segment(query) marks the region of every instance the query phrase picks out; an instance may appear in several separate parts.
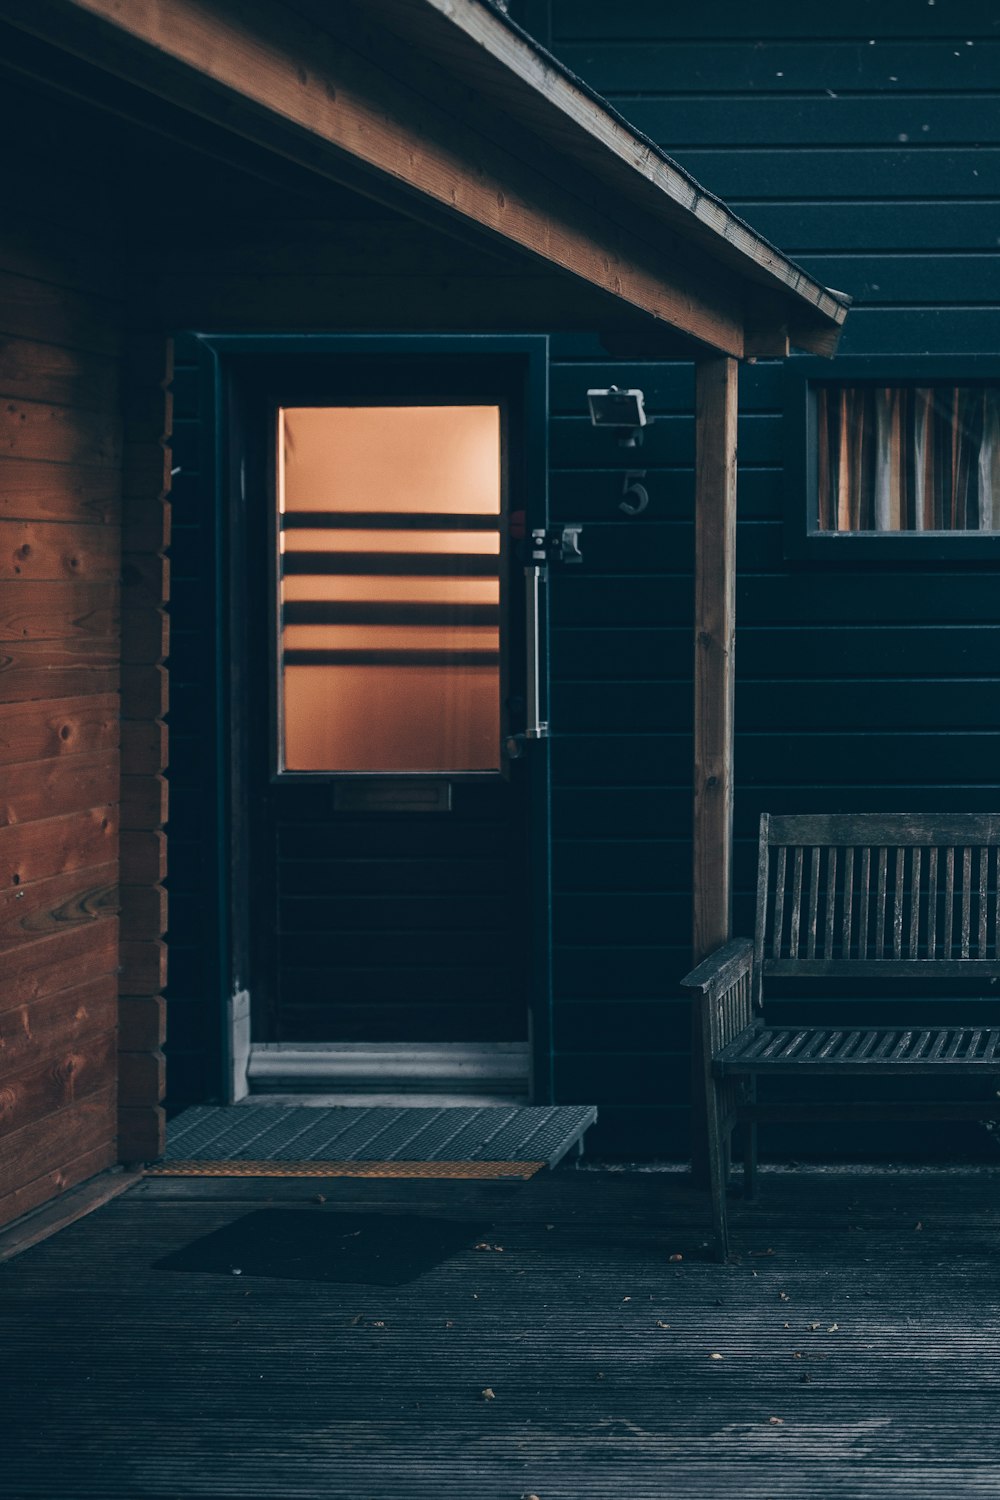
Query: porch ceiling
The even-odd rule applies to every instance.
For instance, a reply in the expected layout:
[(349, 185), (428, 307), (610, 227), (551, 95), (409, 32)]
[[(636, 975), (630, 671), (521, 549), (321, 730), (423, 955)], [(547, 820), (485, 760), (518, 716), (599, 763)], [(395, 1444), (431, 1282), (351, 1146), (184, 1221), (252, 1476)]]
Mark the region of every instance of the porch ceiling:
[[(322, 178), (345, 184), (418, 217), (553, 271), (574, 293), (580, 326), (607, 330), (673, 353), (785, 354), (790, 342), (820, 352), (833, 352), (848, 301), (820, 287), (702, 188), (484, 0), (376, 0), (332, 6), (304, 0), (128, 0), (2, 0), (0, 15), (13, 26), (230, 132)], [(550, 298), (528, 291), (523, 312), (523, 327), (545, 327)]]

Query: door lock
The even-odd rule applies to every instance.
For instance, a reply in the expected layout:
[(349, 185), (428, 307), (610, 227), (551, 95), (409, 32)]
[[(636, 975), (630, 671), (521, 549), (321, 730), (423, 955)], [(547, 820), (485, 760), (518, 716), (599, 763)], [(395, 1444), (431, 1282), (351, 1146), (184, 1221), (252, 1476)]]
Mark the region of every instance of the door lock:
[(552, 562), (563, 564), (582, 564), (581, 537), (583, 527), (581, 523), (567, 523), (555, 527), (534, 529), (531, 533), (531, 560), (537, 564)]

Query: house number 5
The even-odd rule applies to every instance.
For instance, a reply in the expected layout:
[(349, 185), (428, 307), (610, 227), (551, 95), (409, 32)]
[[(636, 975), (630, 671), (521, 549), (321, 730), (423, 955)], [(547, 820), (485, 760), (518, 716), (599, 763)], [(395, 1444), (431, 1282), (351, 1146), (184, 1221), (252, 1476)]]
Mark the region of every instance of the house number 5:
[(647, 470), (641, 471), (629, 471), (625, 473), (622, 493), (624, 497), (619, 504), (619, 509), (627, 515), (634, 516), (643, 512), (649, 504), (649, 497), (647, 489), (640, 481), (646, 477)]

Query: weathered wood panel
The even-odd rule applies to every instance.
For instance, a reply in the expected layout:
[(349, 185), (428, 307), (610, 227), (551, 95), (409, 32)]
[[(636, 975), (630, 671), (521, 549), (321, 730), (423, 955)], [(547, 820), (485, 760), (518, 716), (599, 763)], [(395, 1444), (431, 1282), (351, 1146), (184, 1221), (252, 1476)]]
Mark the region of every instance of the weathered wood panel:
[(120, 306), (115, 301), (40, 280), (35, 277), (0, 272), (0, 332), (17, 337), (54, 344), (68, 349), (114, 356), (120, 351)]
[(116, 921), (104, 921), (95, 927), (65, 928), (55, 935), (43, 937), (6, 951), (3, 961), (4, 984), (2, 993), (4, 1009), (30, 1003), (60, 993), (78, 983), (86, 964), (95, 975), (113, 974), (117, 963), (118, 930)]
[(57, 1112), (105, 1086), (109, 1077), (114, 1078), (117, 1055), (117, 1034), (112, 1031), (96, 1037), (86, 1037), (68, 1047), (57, 1041), (53, 1054), (42, 1062), (6, 1070), (3, 1088), (0, 1092), (0, 1135), (8, 1132), (14, 1134), (24, 1126)]
[(115, 470), (103, 467), (73, 466), (4, 457), (0, 461), (0, 516), (41, 521), (93, 522), (108, 526), (116, 521), (120, 512), (120, 478)]
[(117, 986), (114, 974), (106, 974), (61, 992), (52, 993), (39, 1000), (0, 1012), (0, 1060), (5, 1077), (39, 1052), (51, 1055), (59, 1049), (73, 1049), (84, 1037), (113, 1032), (117, 1022)]
[(164, 989), (167, 976), (167, 951), (164, 941), (148, 940), (143, 941), (120, 939), (120, 986), (122, 994), (132, 996), (156, 996)]
[[(0, 1222), (6, 1224), (32, 1212), (62, 1194), (102, 1172), (117, 1161), (118, 1155), (114, 1139), (105, 1140), (92, 1149), (66, 1158), (63, 1165), (53, 1168), (0, 1198)], [(92, 1109), (88, 1117), (91, 1138), (108, 1134), (108, 1116)], [(65, 1144), (69, 1151), (77, 1151), (79, 1143), (71, 1133)], [(82, 1101), (82, 1107), (91, 1106), (90, 1099)], [(55, 1122), (47, 1127), (52, 1132)]]
[(114, 637), (67, 641), (9, 642), (0, 646), (0, 703), (60, 699), (72, 694), (90, 696), (112, 693), (118, 688), (119, 678), (118, 643)]
[[(116, 1090), (113, 1074), (105, 1087), (78, 1100), (67, 1108), (45, 1116), (0, 1139), (0, 1219), (4, 1222), (45, 1201), (91, 1172), (95, 1172), (115, 1160), (115, 1112)], [(74, 1175), (79, 1165), (80, 1176)]]
[(119, 743), (118, 700), (116, 693), (89, 697), (76, 697), (41, 703), (32, 702), (10, 705), (5, 711), (0, 729), (0, 764), (44, 760), (59, 755), (85, 754), (114, 748)]
[[(4, 949), (0, 993), (0, 1222), (26, 1211), (116, 1159), (117, 950), (120, 516), (122, 437), (118, 403), (122, 281), (113, 246), (114, 225), (96, 209), (77, 208), (77, 234), (56, 227), (43, 201), (54, 157), (72, 166), (74, 107), (39, 98), (20, 115), (18, 134), (32, 137), (42, 157), (36, 175), (11, 178), (0, 244), (0, 733), (0, 948)], [(33, 115), (45, 111), (45, 128), (36, 131)]]
[(63, 641), (69, 639), (117, 636), (119, 617), (117, 591), (106, 584), (71, 582), (39, 583), (18, 578), (0, 583), (0, 643), (31, 640)]
[(116, 467), (120, 461), (119, 439), (115, 421), (105, 412), (84, 412), (39, 401), (6, 398), (0, 405), (0, 453), (15, 459), (35, 459), (44, 462)]
[(0, 891), (0, 951), (56, 933), (68, 926), (87, 926), (116, 914), (118, 909), (118, 865), (116, 861), (79, 872), (75, 871)]
[(63, 407), (106, 415), (117, 399), (118, 373), (116, 362), (112, 357), (88, 355), (47, 343), (10, 337), (0, 340), (0, 396), (11, 396), (30, 388), (36, 401), (50, 403)]
[(166, 1004), (161, 995), (150, 997), (123, 997), (118, 1004), (119, 1038), (122, 1052), (151, 1053), (162, 1046), (166, 1033)]
[(49, 580), (76, 579), (117, 582), (120, 566), (117, 531), (113, 526), (60, 524), (19, 520), (15, 521), (0, 521), (0, 579)]
[(167, 872), (167, 852), (166, 835), (162, 829), (150, 830), (128, 830), (120, 836), (120, 855), (123, 884), (153, 884), (165, 879)]
[(118, 808), (110, 803), (78, 813), (28, 823), (0, 826), (0, 885), (24, 886), (40, 879), (106, 863), (115, 850), (118, 832)]
[[(41, 132), (25, 136), (10, 170), (10, 188), (22, 199), (29, 195), (31, 178), (45, 183), (46, 203), (39, 203), (34, 214), (16, 219), (8, 218), (0, 229), (0, 270), (37, 282), (78, 291), (92, 304), (95, 297), (114, 303), (121, 295), (120, 270), (102, 229), (100, 211), (92, 217), (80, 212), (80, 200), (72, 200), (65, 208), (60, 199), (68, 195), (69, 179), (64, 175), (70, 152), (64, 148), (56, 162)], [(5, 95), (9, 110), (24, 121), (39, 107), (37, 92), (32, 100), (31, 85), (5, 78)], [(78, 190), (94, 189), (96, 179), (77, 172)], [(60, 358), (71, 353), (65, 346), (52, 346), (43, 358)], [(63, 212), (73, 231), (70, 239), (53, 229), (63, 227)], [(92, 208), (105, 209), (94, 195)], [(115, 403), (113, 394), (102, 405)], [(93, 140), (95, 158), (100, 146)]]
[(114, 750), (5, 766), (0, 785), (0, 828), (13, 824), (26, 825), (32, 821), (117, 802), (120, 782), (118, 758)]

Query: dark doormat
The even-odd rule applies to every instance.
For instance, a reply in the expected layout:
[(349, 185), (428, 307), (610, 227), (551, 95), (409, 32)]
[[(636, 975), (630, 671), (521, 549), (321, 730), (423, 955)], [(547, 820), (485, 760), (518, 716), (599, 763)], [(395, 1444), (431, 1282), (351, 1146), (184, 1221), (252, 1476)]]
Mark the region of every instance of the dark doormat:
[(156, 1262), (155, 1269), (392, 1287), (404, 1285), (482, 1240), (486, 1229), (470, 1223), (412, 1215), (354, 1214), (315, 1210), (269, 1209), (252, 1212)]

